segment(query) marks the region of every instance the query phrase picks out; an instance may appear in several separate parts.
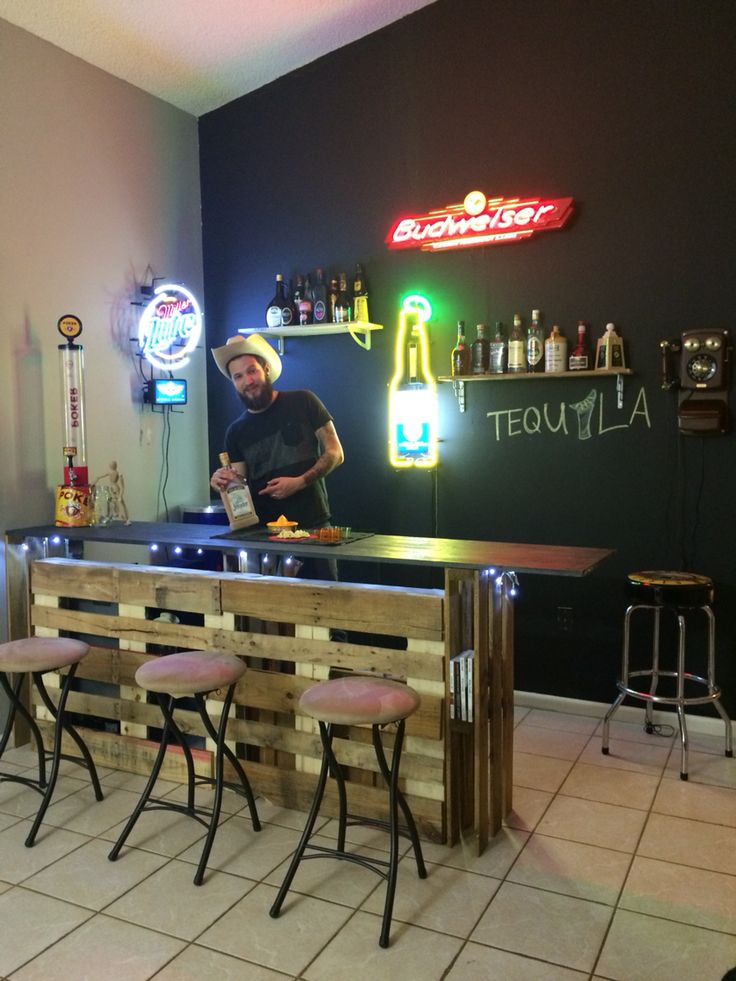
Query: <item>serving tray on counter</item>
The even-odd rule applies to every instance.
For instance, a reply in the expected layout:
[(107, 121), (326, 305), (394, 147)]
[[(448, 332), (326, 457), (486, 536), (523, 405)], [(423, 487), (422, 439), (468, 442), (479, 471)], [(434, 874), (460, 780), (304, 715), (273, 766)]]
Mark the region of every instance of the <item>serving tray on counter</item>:
[(253, 541), (267, 543), (290, 544), (295, 546), (304, 544), (331, 547), (337, 547), (371, 537), (376, 533), (372, 532), (351, 532), (350, 535), (337, 540), (325, 540), (317, 538), (311, 530), (309, 538), (282, 539), (272, 535), (268, 529), (258, 529), (254, 531), (245, 529), (212, 535), (211, 538), (239, 541)]

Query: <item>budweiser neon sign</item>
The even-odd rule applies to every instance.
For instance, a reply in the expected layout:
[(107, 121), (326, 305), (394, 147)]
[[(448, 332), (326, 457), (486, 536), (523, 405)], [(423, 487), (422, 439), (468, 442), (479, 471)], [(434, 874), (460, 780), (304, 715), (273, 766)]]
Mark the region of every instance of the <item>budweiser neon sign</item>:
[(190, 355), (199, 342), (202, 326), (202, 315), (198, 302), (192, 293), (183, 286), (167, 284), (158, 286), (154, 292), (154, 296), (145, 308), (139, 322), (139, 345), (142, 355), (155, 367), (164, 371), (171, 371), (182, 368), (189, 363)]
[(385, 239), (390, 249), (418, 248), (424, 250), (436, 251), (517, 241), (529, 238), (538, 232), (561, 228), (571, 214), (573, 201), (571, 197), (554, 199), (487, 198), (481, 191), (471, 191), (460, 204), (452, 204), (416, 217), (404, 217), (395, 222)]

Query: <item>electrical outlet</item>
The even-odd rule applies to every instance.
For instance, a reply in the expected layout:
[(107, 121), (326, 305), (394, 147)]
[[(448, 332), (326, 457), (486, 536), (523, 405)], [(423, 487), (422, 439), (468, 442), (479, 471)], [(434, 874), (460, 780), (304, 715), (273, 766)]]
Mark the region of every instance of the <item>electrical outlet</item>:
[(561, 606), (557, 608), (557, 621), (558, 625), (563, 632), (569, 632), (572, 628), (574, 620), (573, 611), (572, 607)]

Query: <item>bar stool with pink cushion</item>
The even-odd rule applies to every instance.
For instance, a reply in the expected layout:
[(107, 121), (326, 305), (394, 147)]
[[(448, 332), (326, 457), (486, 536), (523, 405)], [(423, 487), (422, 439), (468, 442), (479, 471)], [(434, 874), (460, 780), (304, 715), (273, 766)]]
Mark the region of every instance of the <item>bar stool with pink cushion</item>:
[[(27, 724), (35, 742), (38, 756), (38, 777), (34, 778), (21, 774), (0, 773), (0, 781), (16, 782), (32, 788), (42, 795), (42, 801), (25, 842), (26, 847), (32, 847), (55, 790), (61, 759), (87, 768), (97, 801), (101, 801), (103, 796), (93, 760), (84, 742), (67, 718), (66, 705), (78, 664), (89, 652), (89, 645), (73, 638), (32, 636), (0, 644), (0, 686), (9, 698), (10, 709), (0, 742), (0, 759), (6, 749), (16, 717), (21, 716)], [(42, 701), (54, 720), (54, 737), (52, 751), (45, 751), (41, 733), (35, 719), (24, 703), (22, 696), (22, 689), (27, 678), (34, 684)], [(44, 684), (43, 677), (45, 673), (67, 669), (60, 686), (58, 704), (54, 703)], [(62, 734), (67, 733), (79, 749), (81, 757), (62, 753)], [(51, 762), (50, 774), (46, 780), (46, 760)]]
[[(383, 917), (379, 943), (381, 947), (388, 947), (399, 860), (398, 845), (400, 836), (408, 837), (412, 844), (419, 877), (426, 878), (426, 871), (415, 823), (407, 803), (398, 786), (399, 769), (406, 719), (415, 712), (420, 703), (419, 695), (406, 684), (383, 678), (356, 676), (334, 679), (316, 684), (301, 696), (298, 706), (302, 712), (318, 721), (323, 753), (316, 791), (302, 835), (269, 915), (277, 917), (302, 860), (327, 857), (356, 863), (377, 873), (387, 882)], [(373, 745), (380, 771), (389, 788), (389, 822), (348, 813), (345, 781), (332, 748), (334, 725), (371, 725)], [(385, 828), (390, 834), (389, 862), (345, 851), (347, 825), (370, 825)], [(325, 791), (328, 770), (336, 781), (339, 804), (337, 848), (330, 848), (310, 842)], [(387, 762), (379, 730), (392, 722), (397, 725), (390, 768)], [(398, 815), (400, 807), (406, 826), (399, 826)], [(308, 848), (315, 854), (305, 854)]]
[[(108, 856), (111, 861), (115, 861), (139, 817), (146, 810), (171, 810), (188, 815), (207, 828), (205, 843), (193, 881), (195, 885), (201, 885), (218, 826), (223, 790), (228, 788), (242, 795), (246, 800), (255, 832), (261, 830), (251, 786), (239, 761), (225, 741), (228, 716), (237, 682), (246, 669), (244, 662), (235, 656), (219, 652), (184, 651), (156, 657), (140, 665), (135, 674), (136, 684), (155, 695), (161, 709), (165, 722), (158, 751), (149, 779), (133, 812)], [(177, 702), (185, 698), (193, 700), (206, 731), (215, 744), (215, 777), (196, 777), (191, 749), (174, 718)], [(187, 803), (153, 797), (152, 793), (172, 737), (182, 750), (187, 768)], [(219, 725), (216, 730), (207, 711), (205, 695), (226, 689)], [(202, 785), (214, 786), (214, 797), (211, 809), (195, 806), (195, 788)], [(224, 781), (224, 760), (226, 756), (238, 777), (238, 783)]]

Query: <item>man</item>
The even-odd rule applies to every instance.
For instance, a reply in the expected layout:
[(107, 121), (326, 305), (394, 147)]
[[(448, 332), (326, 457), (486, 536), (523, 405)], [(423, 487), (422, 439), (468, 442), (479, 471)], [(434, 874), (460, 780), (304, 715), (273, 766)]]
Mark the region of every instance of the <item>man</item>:
[(245, 407), (243, 414), (228, 427), (225, 437), (225, 448), (231, 460), (231, 468), (220, 468), (212, 474), (210, 485), (219, 492), (232, 480), (232, 470), (247, 478), (261, 524), (275, 520), (283, 513), (304, 528), (317, 528), (330, 523), (330, 510), (324, 478), (344, 461), (343, 450), (330, 415), (320, 400), (310, 391), (275, 391), (272, 384), (280, 377), (282, 367), (279, 355), (264, 338), (257, 334), (229, 338), (225, 345), (211, 350), (221, 373), (230, 379)]

